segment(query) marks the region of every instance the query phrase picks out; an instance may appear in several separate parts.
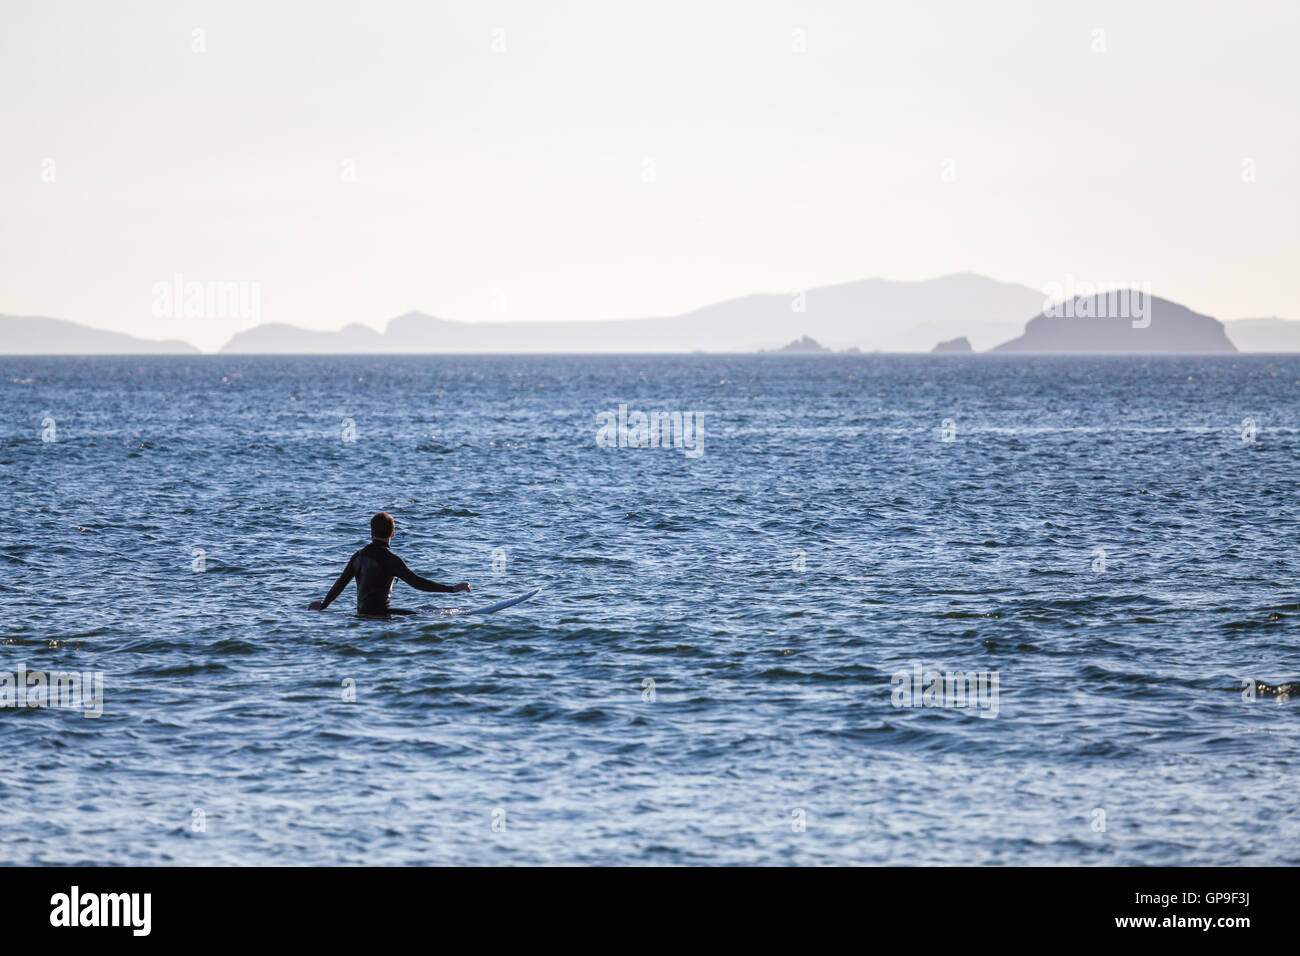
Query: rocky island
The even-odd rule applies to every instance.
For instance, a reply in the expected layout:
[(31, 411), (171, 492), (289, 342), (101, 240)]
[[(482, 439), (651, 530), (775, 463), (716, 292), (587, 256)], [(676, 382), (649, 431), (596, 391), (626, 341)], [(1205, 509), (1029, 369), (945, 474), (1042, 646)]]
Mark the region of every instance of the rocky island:
[(1022, 336), (991, 349), (994, 353), (1049, 354), (1223, 354), (1237, 351), (1219, 320), (1193, 311), (1181, 305), (1143, 292), (1123, 290), (1116, 293), (1101, 293), (1057, 303), (1029, 321)]

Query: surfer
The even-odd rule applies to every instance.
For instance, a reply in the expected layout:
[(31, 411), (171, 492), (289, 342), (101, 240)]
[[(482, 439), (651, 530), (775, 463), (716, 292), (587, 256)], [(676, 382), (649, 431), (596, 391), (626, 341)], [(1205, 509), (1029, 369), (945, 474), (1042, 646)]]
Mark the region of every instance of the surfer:
[(372, 540), (370, 544), (354, 553), (323, 601), (312, 602), (307, 609), (317, 611), (324, 610), (337, 598), (349, 582), (355, 577), (357, 582), (357, 610), (360, 615), (409, 615), (417, 612), (388, 606), (395, 577), (419, 591), (443, 593), (470, 592), (472, 587), (467, 583), (448, 585), (440, 584), (414, 574), (400, 558), (390, 550), (390, 544), (395, 532), (395, 520), (391, 514), (382, 512), (373, 516), (370, 523)]

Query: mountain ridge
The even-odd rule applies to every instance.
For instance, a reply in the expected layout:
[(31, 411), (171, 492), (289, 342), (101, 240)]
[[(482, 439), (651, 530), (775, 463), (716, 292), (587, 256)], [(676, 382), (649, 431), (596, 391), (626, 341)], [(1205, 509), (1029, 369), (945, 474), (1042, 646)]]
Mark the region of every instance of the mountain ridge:
[[(599, 320), (468, 323), (410, 311), (391, 319), (377, 341), (369, 341), (364, 350), (396, 353), (537, 352), (747, 352), (776, 348), (805, 335), (834, 348), (858, 347), (864, 350), (928, 351), (935, 339), (967, 335), (989, 347), (1013, 334), (1043, 303), (1042, 293), (1030, 288), (969, 273), (956, 273), (916, 282), (871, 278), (827, 285), (789, 293), (756, 293), (705, 305), (676, 315)], [(282, 334), (276, 326), (261, 326), (236, 334), (220, 351), (238, 354), (291, 352), (308, 340), (300, 335)]]
[[(936, 343), (968, 338), (974, 352), (1056, 351), (1075, 352), (1116, 351), (1085, 340), (1040, 341), (1036, 330), (1028, 344), (1023, 341), (1044, 315), (1043, 295), (1027, 287), (966, 272), (911, 282), (874, 278), (832, 284), (793, 293), (755, 293), (705, 305), (676, 315), (580, 321), (512, 322), (464, 322), (410, 310), (390, 319), (382, 331), (354, 322), (335, 330), (314, 330), (283, 323), (266, 323), (234, 335), (217, 354), (351, 354), (707, 352), (741, 353), (778, 350), (792, 338), (811, 337), (837, 351), (928, 353)], [(0, 315), (0, 354), (203, 354), (182, 339), (148, 339), (50, 317)], [(1218, 320), (1169, 301), (1152, 297), (1161, 307), (1184, 311), (1203, 327), (1200, 347), (1212, 352), (1300, 352), (1300, 321), (1271, 318)], [(1166, 350), (1148, 328), (1141, 339), (1125, 333), (1128, 344), (1117, 349), (1145, 354), (1186, 351), (1176, 346)], [(1124, 333), (1121, 323), (1110, 331)], [(1220, 340), (1213, 326), (1225, 332)]]

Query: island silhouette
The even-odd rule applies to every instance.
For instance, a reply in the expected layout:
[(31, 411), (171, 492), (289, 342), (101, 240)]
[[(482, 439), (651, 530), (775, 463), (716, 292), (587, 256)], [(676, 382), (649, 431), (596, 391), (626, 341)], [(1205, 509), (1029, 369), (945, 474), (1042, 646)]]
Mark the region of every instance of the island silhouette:
[(1051, 306), (1028, 322), (1022, 335), (992, 349), (996, 353), (1073, 354), (1217, 354), (1238, 352), (1228, 337), (1222, 322), (1165, 299), (1130, 290), (1120, 290), (1116, 293), (1077, 297)]

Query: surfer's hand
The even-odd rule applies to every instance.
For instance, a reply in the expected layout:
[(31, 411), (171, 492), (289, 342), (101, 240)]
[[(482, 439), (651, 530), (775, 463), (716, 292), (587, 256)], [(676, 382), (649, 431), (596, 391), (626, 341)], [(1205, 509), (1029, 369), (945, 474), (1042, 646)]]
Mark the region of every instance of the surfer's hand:
[(310, 611), (319, 611), (323, 610), (323, 606), (322, 602), (318, 601), (314, 601), (309, 604), (308, 609)]
[(462, 582), (453, 587), (453, 593), (460, 592), (468, 593), (472, 590), (470, 584)]

